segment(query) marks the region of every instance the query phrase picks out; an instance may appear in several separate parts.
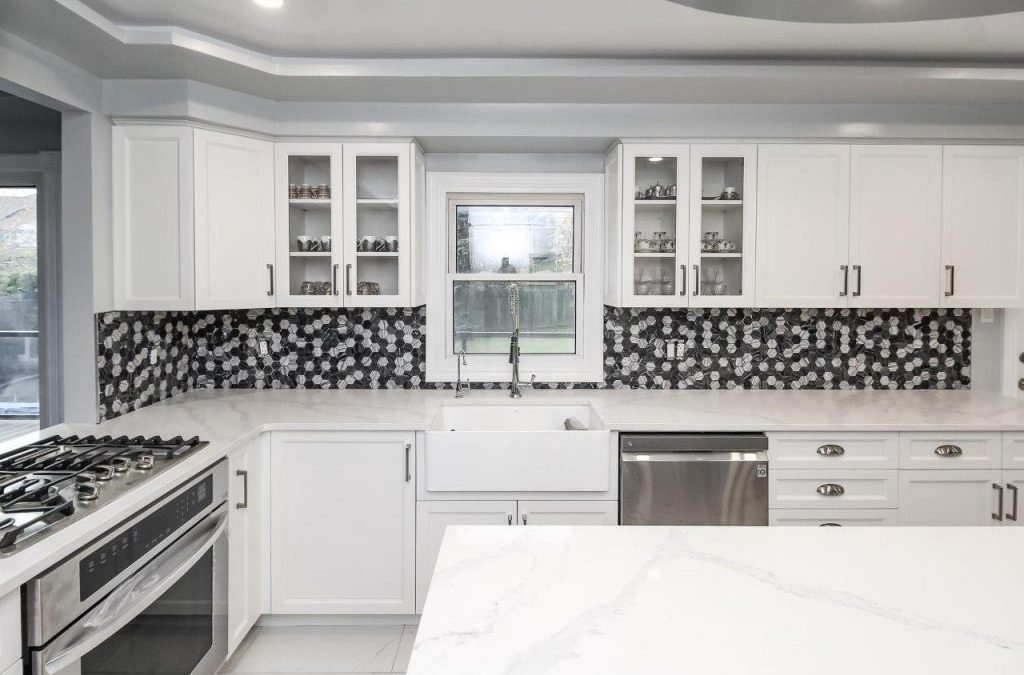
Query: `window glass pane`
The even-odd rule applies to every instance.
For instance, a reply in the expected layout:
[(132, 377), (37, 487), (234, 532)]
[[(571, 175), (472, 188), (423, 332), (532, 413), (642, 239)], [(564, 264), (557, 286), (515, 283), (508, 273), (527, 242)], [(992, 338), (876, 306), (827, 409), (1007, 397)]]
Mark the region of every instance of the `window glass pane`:
[(39, 414), (38, 287), (36, 188), (0, 187), (0, 436), (4, 435), (10, 419), (37, 418)]
[[(525, 354), (573, 354), (576, 350), (575, 319), (576, 311), (576, 285), (574, 281), (540, 282), (518, 282), (520, 301), (520, 353)], [(508, 304), (510, 282), (468, 281), (455, 281), (453, 291), (455, 353), (462, 349), (468, 354), (508, 354), (512, 325)]]
[(574, 207), (562, 205), (456, 205), (456, 233), (455, 272), (460, 273), (528, 273), (573, 272), (574, 254), (573, 230), (574, 226)]

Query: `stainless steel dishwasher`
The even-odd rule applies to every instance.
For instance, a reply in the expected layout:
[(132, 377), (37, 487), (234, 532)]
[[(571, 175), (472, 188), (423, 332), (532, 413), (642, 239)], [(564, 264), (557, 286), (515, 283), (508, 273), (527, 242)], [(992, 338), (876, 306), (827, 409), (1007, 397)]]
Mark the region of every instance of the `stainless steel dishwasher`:
[(757, 433), (732, 434), (712, 433), (667, 434), (663, 433), (628, 433), (620, 435), (620, 524), (628, 525), (768, 525), (768, 483), (767, 436)]

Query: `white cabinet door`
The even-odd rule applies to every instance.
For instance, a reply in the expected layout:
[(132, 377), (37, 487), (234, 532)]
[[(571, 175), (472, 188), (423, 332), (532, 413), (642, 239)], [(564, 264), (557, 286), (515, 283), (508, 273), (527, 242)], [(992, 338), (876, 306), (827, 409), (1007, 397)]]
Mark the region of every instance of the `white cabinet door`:
[(391, 432), (345, 433), (328, 432), (273, 432), (271, 454), (271, 611), (286, 614), (407, 614), (415, 611), (415, 506), (413, 434)]
[(417, 506), (416, 531), (416, 612), (422, 612), (427, 593), (446, 528), (451, 525), (512, 525), (516, 518), (516, 501), (420, 501)]
[(940, 268), (942, 164), (942, 148), (938, 146), (886, 146), (865, 145), (853, 147), (851, 157), (850, 234), (850, 282), (849, 307), (939, 307), (941, 281)]
[(1021, 268), (1024, 257), (1024, 147), (972, 146), (946, 146), (944, 150), (942, 238), (942, 263), (945, 270), (943, 307), (1013, 307), (1022, 304)]
[[(21, 635), (21, 617), (20, 592), (16, 590), (0, 598), (0, 669), (4, 669), (16, 663), (22, 652)], [(17, 673), (21, 675), (20, 669)]]
[(261, 459), (263, 436), (261, 435), (232, 452), (228, 459), (229, 477), (229, 509), (228, 638), (229, 654), (233, 652), (258, 619), (261, 613), (263, 527), (260, 515), (261, 509), (262, 482)]
[(1001, 477), (1001, 471), (971, 470), (905, 470), (900, 472), (899, 525), (921, 526), (926, 525), (949, 526), (998, 525), (999, 521), (992, 515), (996, 513)]
[(235, 135), (196, 129), (194, 133), (195, 145), (195, 275), (196, 309), (237, 309), (274, 306), (274, 148), (271, 142)]
[(195, 308), (193, 224), (193, 167), (192, 130), (186, 126), (120, 125), (113, 127), (112, 185), (113, 189), (113, 289), (115, 310), (190, 310)]
[(1004, 488), (1006, 491), (1004, 495), (1004, 524), (1012, 526), (1024, 526), (1024, 498), (1021, 494), (1024, 489), (1024, 470), (1003, 471)]
[(1003, 450), (1003, 441), (1002, 434), (998, 432), (904, 432), (899, 434), (900, 454), (900, 469), (937, 469), (956, 470), (979, 469), (1000, 469)]
[(410, 307), (412, 258), (416, 245), (411, 235), (412, 189), (412, 146), (408, 143), (348, 143), (343, 146), (344, 235), (343, 240), (344, 263), (343, 278), (339, 280), (344, 290), (343, 305), (349, 307)]
[[(694, 288), (694, 276), (692, 268), (688, 266), (689, 218), (689, 146), (663, 143), (649, 144), (626, 143), (623, 147), (621, 172), (622, 178), (621, 278), (623, 306), (642, 307), (687, 307)], [(675, 197), (647, 195), (648, 190), (656, 190), (659, 185), (662, 190), (675, 186)]]
[(618, 502), (604, 501), (532, 501), (518, 501), (518, 522), (522, 525), (530, 526), (535, 525), (618, 525)]
[(760, 307), (843, 307), (847, 305), (850, 149), (848, 145), (802, 145), (762, 145), (758, 146), (757, 197), (757, 299)]

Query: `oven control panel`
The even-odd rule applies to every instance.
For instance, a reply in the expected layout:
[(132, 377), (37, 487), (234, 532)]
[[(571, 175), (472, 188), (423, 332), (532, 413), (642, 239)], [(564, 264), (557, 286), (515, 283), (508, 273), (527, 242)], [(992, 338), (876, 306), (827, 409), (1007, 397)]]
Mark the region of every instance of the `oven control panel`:
[(213, 476), (208, 476), (179, 494), (147, 516), (123, 531), (79, 562), (79, 588), (80, 600), (84, 600), (152, 550), (158, 547), (180, 528), (211, 505), (213, 501)]

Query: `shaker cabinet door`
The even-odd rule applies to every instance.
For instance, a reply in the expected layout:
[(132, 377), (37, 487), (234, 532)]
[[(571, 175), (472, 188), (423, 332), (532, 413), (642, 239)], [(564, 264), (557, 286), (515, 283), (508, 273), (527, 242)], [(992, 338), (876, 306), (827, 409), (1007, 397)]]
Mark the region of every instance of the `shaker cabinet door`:
[(846, 307), (849, 290), (848, 256), (850, 147), (846, 145), (783, 144), (758, 146), (757, 197), (757, 298), (759, 307)]
[(942, 235), (943, 307), (1018, 307), (1022, 302), (1021, 269), (1024, 258), (1024, 148), (991, 146), (946, 146), (944, 150)]
[(850, 242), (850, 307), (921, 308), (939, 306), (941, 279), (939, 258), (941, 235), (942, 150), (940, 146), (883, 146), (866, 145), (852, 147), (851, 170)]
[(195, 134), (195, 229), (196, 309), (242, 309), (274, 306), (274, 148), (272, 142), (198, 129)]
[(263, 531), (261, 517), (262, 472), (261, 467), (262, 442), (265, 436), (261, 434), (232, 453), (228, 458), (229, 480), (229, 507), (228, 640), (229, 653), (234, 651), (261, 615)]
[(900, 526), (981, 526), (998, 525), (1002, 521), (997, 517), (1002, 475), (1000, 471), (969, 470), (904, 470), (900, 472), (899, 521)]

